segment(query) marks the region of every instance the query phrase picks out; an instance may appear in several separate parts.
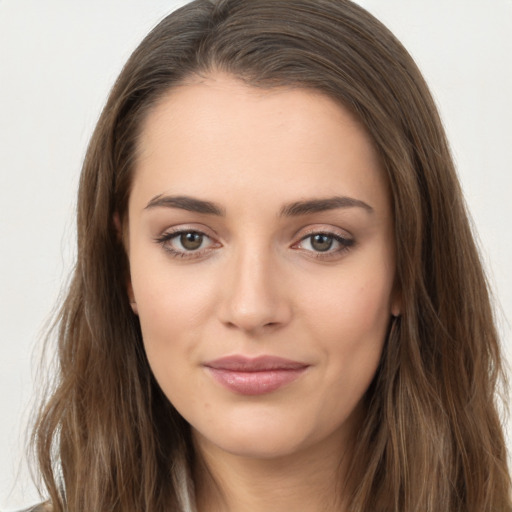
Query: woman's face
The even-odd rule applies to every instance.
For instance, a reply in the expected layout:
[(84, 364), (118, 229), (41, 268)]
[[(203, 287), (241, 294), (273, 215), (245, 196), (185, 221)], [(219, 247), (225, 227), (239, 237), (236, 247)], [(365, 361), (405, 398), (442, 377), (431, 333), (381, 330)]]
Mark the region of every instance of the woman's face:
[(361, 410), (361, 399), (376, 372), (391, 314), (398, 314), (399, 300), (393, 290), (395, 260), (392, 216), (386, 180), (367, 134), (344, 108), (321, 94), (305, 90), (281, 88), (266, 90), (249, 87), (227, 75), (214, 75), (173, 89), (148, 117), (143, 128), (129, 206), (127, 247), (131, 276), (128, 290), (139, 318), (148, 360), (162, 390), (190, 425), (200, 447), (254, 457), (278, 457), (328, 442), (346, 444)]

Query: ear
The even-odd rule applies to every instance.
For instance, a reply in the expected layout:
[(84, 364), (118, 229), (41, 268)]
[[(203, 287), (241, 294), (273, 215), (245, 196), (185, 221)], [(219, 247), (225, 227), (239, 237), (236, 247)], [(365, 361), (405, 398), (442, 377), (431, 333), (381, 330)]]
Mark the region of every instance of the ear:
[(129, 267), (129, 261), (127, 252), (125, 244), (126, 238), (121, 221), (119, 213), (115, 212), (113, 216), (113, 223), (116, 233), (118, 241), (125, 249), (126, 263), (125, 276), (126, 290), (130, 305), (134, 314), (138, 315), (138, 309), (137, 304), (135, 300)]
[(131, 278), (128, 278), (127, 287), (127, 291), (128, 297), (130, 304), (132, 310), (135, 315), (138, 315), (138, 307), (134, 296), (133, 289), (131, 281)]
[(124, 241), (123, 230), (121, 221), (119, 213), (116, 211), (113, 216), (112, 220), (117, 237), (117, 240), (124, 245)]
[(391, 300), (391, 315), (394, 317), (399, 317), (402, 312), (402, 298), (401, 287), (396, 282), (392, 290)]

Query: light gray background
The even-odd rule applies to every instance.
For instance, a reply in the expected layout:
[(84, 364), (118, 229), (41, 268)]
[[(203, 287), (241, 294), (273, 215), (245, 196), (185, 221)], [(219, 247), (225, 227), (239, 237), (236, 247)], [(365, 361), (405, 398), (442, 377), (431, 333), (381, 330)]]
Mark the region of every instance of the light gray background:
[[(31, 356), (43, 326), (72, 265), (74, 249), (74, 199), (81, 162), (91, 132), (107, 94), (124, 61), (148, 30), (183, 1), (143, 0), (0, 0), (0, 297), (0, 322), (3, 334), (0, 347), (0, 510), (13, 510), (38, 500), (22, 461), (24, 427), (34, 392)], [(416, 58), (430, 85), (441, 110), (496, 295), (504, 344), (510, 355), (512, 307), (512, 171), (512, 0), (359, 0), (362, 4), (390, 27)]]

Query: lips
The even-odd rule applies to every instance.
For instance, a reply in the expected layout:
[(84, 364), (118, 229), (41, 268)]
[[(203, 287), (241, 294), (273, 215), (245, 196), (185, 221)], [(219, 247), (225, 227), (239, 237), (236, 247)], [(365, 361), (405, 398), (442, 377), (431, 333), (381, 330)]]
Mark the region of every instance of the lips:
[(309, 364), (273, 356), (263, 356), (255, 358), (249, 358), (242, 356), (229, 356), (208, 362), (203, 365), (210, 375), (218, 382), (232, 392), (244, 395), (260, 395), (273, 392), (299, 378), (307, 370)]

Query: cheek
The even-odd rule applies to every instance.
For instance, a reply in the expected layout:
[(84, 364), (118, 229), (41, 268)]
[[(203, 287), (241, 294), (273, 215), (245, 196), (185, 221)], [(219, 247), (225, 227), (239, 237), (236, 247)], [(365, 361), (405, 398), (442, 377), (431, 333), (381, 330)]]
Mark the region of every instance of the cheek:
[(366, 337), (373, 338), (380, 333), (384, 333), (391, 314), (390, 310), (392, 286), (392, 274), (378, 270), (373, 272), (365, 268), (364, 270), (344, 271), (324, 283), (316, 282), (313, 293), (309, 292), (307, 300), (303, 303), (308, 310), (308, 317), (314, 320), (324, 339), (336, 338), (347, 343)]
[(206, 268), (201, 269), (188, 265), (183, 265), (171, 260), (172, 257), (161, 251), (135, 247), (130, 257), (130, 269), (133, 291), (138, 307), (141, 324), (148, 331), (163, 330), (167, 329), (179, 332), (182, 327), (190, 328), (200, 324), (202, 318), (215, 302), (215, 295), (217, 287), (214, 274)]
[(376, 265), (373, 269), (366, 267), (364, 272), (360, 271), (340, 273), (336, 280), (316, 286), (314, 295), (310, 295), (308, 302), (308, 313), (304, 315), (308, 320), (307, 328), (312, 332), (326, 361), (328, 370), (325, 376), (327, 383), (335, 389), (342, 390), (346, 398), (351, 397), (352, 406), (361, 398), (373, 378), (380, 360), (385, 339), (390, 320), (390, 299), (392, 287), (392, 273), (383, 270), (382, 266)]
[(164, 390), (173, 389), (175, 380), (179, 380), (180, 373), (184, 370), (183, 360), (192, 361), (199, 358), (197, 354), (205, 327), (212, 315), (212, 309), (216, 301), (215, 293), (218, 286), (204, 275), (199, 279), (188, 271), (177, 271), (164, 257), (164, 262), (143, 260), (132, 255), (132, 286), (137, 305), (144, 345), (149, 362), (155, 376)]

